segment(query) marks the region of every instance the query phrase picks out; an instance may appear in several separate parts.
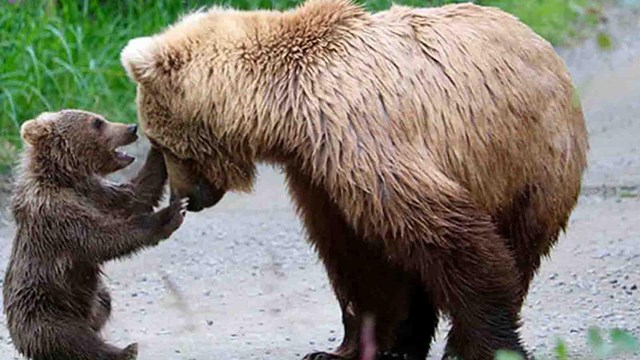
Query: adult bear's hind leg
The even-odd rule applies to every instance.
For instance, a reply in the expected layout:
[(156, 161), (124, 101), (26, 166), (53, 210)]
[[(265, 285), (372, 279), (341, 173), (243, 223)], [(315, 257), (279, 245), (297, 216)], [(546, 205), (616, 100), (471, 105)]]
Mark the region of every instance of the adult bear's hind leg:
[(410, 271), (420, 277), (425, 287), (430, 290), (435, 306), (450, 314), (452, 325), (448, 341), (464, 360), (492, 360), (497, 350), (512, 350), (528, 357), (519, 337), (519, 310), (521, 295), (520, 273), (517, 268), (515, 259), (504, 238), (500, 236), (491, 216), (478, 208), (471, 202), (458, 195), (442, 191), (437, 195), (445, 197), (437, 199), (423, 198), (421, 206), (413, 208), (409, 220), (418, 219), (426, 223), (408, 224), (415, 229), (423, 229), (396, 240), (388, 248), (389, 256)]

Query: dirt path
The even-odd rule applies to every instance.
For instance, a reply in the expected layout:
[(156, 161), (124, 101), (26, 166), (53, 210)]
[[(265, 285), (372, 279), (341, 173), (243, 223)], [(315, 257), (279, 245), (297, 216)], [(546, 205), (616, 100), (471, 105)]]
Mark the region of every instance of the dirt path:
[[(109, 340), (121, 346), (134, 341), (140, 342), (141, 360), (276, 359), (296, 359), (313, 349), (326, 349), (337, 345), (341, 338), (339, 310), (317, 258), (304, 241), (304, 235), (285, 192), (281, 177), (275, 170), (263, 168), (254, 195), (228, 195), (218, 207), (198, 214), (189, 214), (185, 224), (171, 240), (128, 261), (109, 264), (106, 271), (114, 299), (114, 316), (105, 333)], [(614, 21), (618, 15), (614, 13), (610, 27), (619, 46), (612, 53), (602, 54), (590, 42), (575, 50), (561, 50), (581, 91), (591, 137), (590, 168), (585, 180), (585, 190), (568, 230), (536, 279), (524, 310), (523, 334), (528, 346), (543, 355), (552, 346), (556, 333), (566, 339), (572, 349), (585, 350), (586, 329), (592, 325), (627, 328), (640, 336), (640, 291), (636, 290), (640, 283), (640, 203), (636, 188), (640, 183), (640, 142), (636, 138), (640, 132), (640, 39), (637, 35), (639, 15), (620, 10), (626, 21)], [(0, 223), (0, 267), (5, 268), (13, 231), (11, 222)], [(18, 359), (4, 327), (0, 327), (0, 359)], [(430, 359), (440, 359), (445, 332), (441, 331)]]

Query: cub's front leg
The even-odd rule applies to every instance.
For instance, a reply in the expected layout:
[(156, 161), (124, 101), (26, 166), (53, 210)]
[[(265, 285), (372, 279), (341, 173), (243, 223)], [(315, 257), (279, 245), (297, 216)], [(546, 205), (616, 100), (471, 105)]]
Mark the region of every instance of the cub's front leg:
[(102, 179), (85, 189), (84, 195), (104, 208), (112, 210), (115, 212), (131, 216), (133, 215), (152, 212), (162, 198), (167, 178), (167, 173), (163, 155), (157, 148), (152, 147), (149, 151), (144, 165), (135, 177), (124, 183), (112, 183)]
[(157, 245), (161, 241), (168, 238), (182, 224), (188, 203), (187, 199), (176, 199), (167, 207), (155, 213), (145, 213), (125, 218), (105, 218), (104, 212), (95, 212), (78, 206), (67, 208), (70, 212), (76, 214), (74, 221), (62, 221), (58, 218), (52, 218), (51, 222), (56, 225), (52, 231), (59, 233), (59, 237), (73, 241), (70, 245), (74, 246), (74, 253), (84, 259), (90, 259), (97, 264), (130, 255), (143, 248)]
[[(149, 151), (144, 165), (137, 175), (129, 182), (135, 199), (138, 206), (143, 207), (149, 211), (158, 204), (162, 197), (165, 184), (167, 180), (167, 170), (162, 152), (157, 147), (152, 146)], [(143, 209), (133, 209), (136, 210), (145, 210)]]

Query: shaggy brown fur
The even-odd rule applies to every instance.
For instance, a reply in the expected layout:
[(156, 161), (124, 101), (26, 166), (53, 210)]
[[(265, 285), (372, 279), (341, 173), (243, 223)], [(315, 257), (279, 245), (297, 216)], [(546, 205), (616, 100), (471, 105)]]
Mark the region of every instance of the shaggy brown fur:
[(160, 200), (166, 179), (166, 171), (160, 151), (152, 149), (142, 170), (129, 184), (110, 184), (102, 176), (127, 166), (135, 159), (115, 149), (137, 140), (136, 127), (111, 123), (92, 113), (68, 110), (55, 113), (45, 113), (23, 124), (21, 134), (27, 146), (14, 194), (12, 208), (17, 228), (3, 289), (5, 311), (11, 338), (19, 352), (34, 360), (128, 360), (137, 358), (137, 344), (132, 344), (123, 349), (105, 343), (98, 334), (110, 315), (111, 298), (101, 279), (101, 264), (109, 260), (121, 258), (169, 237), (182, 222), (185, 203), (177, 201), (161, 211), (153, 213), (153, 208)]
[(190, 209), (197, 210), (214, 204), (226, 190), (250, 191), (257, 161), (283, 165), (291, 191), (313, 243), (324, 263), (343, 310), (346, 336), (336, 355), (315, 354), (310, 357), (356, 358), (359, 323), (364, 313), (375, 314), (378, 349), (424, 359), (440, 312), (446, 312), (453, 318), (447, 348), (468, 360), (491, 359), (496, 349), (504, 348), (524, 352), (518, 333), (520, 307), (542, 256), (550, 251), (577, 201), (589, 143), (581, 109), (575, 102), (569, 73), (550, 45), (513, 17), (497, 9), (465, 4), (426, 9), (393, 6), (389, 11), (373, 14), (345, 0), (311, 0), (298, 8), (287, 12), (267, 11), (244, 12), (217, 8), (190, 15), (159, 34), (132, 40), (122, 53), (123, 66), (138, 85), (139, 116), (148, 136), (163, 147), (173, 194), (190, 197)]

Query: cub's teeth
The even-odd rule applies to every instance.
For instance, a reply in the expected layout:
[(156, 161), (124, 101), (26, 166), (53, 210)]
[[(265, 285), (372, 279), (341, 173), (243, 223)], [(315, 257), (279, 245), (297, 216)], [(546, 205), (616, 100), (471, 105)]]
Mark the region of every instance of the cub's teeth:
[(124, 159), (128, 159), (133, 157), (129, 155), (129, 154), (123, 151), (117, 150), (115, 150), (116, 156), (117, 158)]

